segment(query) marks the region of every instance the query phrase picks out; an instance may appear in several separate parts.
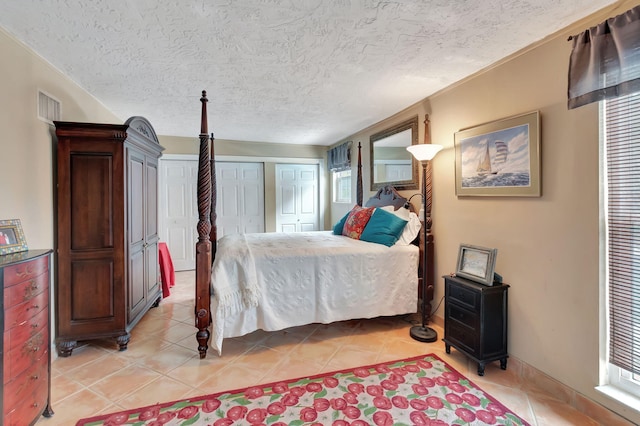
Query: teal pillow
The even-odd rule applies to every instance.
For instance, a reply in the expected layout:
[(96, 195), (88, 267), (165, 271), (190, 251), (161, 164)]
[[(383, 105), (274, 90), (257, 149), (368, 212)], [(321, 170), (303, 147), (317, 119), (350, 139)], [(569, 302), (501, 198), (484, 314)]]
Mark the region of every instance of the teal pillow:
[(338, 235), (342, 235), (343, 228), (346, 221), (348, 217), (350, 212), (347, 212), (342, 218), (342, 219), (335, 224), (333, 228), (333, 234)]
[(360, 240), (391, 246), (395, 244), (401, 236), (407, 221), (400, 218), (396, 215), (378, 208), (374, 212), (361, 235)]

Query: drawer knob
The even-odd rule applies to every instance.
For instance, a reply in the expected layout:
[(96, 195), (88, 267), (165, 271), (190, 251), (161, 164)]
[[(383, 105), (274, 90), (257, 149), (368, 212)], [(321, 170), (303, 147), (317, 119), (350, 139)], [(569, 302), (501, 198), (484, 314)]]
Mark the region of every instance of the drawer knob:
[(37, 380), (39, 379), (39, 375), (35, 374), (37, 375), (34, 375), (30, 378), (33, 380)]
[(39, 349), (39, 347), (37, 346), (33, 347), (32, 350), (33, 352), (37, 352)]
[(34, 408), (37, 408), (39, 405), (36, 401), (33, 405)]
[(35, 304), (35, 305), (30, 306), (32, 307), (27, 308), (27, 310), (32, 309), (39, 309), (39, 305)]
[(37, 323), (33, 324), (32, 323), (32, 328), (37, 329), (39, 326), (39, 324)]

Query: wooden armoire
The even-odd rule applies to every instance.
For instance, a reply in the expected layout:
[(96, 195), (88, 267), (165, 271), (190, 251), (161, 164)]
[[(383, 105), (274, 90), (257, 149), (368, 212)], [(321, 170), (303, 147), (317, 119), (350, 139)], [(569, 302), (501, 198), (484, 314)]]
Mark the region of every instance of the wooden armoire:
[(130, 337), (130, 331), (150, 308), (157, 305), (162, 297), (158, 259), (158, 220), (157, 216), (158, 162), (163, 149), (151, 124), (144, 117), (132, 117), (123, 124), (104, 124), (69, 122), (55, 122), (57, 139), (56, 234), (55, 268), (57, 277), (55, 291), (56, 345), (59, 356), (70, 356), (78, 341), (114, 337), (121, 350), (126, 350)]

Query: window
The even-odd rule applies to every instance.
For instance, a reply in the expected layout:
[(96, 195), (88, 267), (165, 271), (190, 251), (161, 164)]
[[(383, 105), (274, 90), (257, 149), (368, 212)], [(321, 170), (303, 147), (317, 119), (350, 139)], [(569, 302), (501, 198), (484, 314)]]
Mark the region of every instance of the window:
[(607, 364), (609, 385), (640, 398), (640, 92), (629, 95), (603, 101), (601, 112), (601, 125), (604, 144), (603, 182), (606, 247), (606, 262), (608, 321), (608, 355)]
[(351, 170), (344, 170), (346, 171), (333, 172), (333, 202), (338, 203), (351, 203)]

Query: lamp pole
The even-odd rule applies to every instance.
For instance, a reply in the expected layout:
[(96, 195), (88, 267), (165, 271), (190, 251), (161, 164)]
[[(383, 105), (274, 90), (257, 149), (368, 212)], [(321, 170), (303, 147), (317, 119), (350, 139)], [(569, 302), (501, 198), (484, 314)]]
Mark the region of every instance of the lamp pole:
[(427, 191), (427, 169), (429, 165), (429, 160), (422, 160), (422, 208), (424, 212), (423, 233), (422, 264), (421, 299), (421, 325), (411, 327), (410, 332), (410, 336), (414, 339), (423, 342), (435, 342), (437, 339), (437, 332), (426, 325), (431, 312), (431, 305), (429, 295), (433, 293), (433, 286), (431, 274), (428, 272), (432, 270), (431, 265), (428, 265), (428, 250), (433, 251), (433, 236), (429, 234), (432, 221), (430, 213), (431, 203), (431, 190)]
[(431, 216), (432, 201), (431, 174), (431, 161), (436, 154), (442, 149), (442, 145), (434, 145), (430, 143), (428, 122), (429, 123), (428, 115), (425, 116), (425, 143), (420, 145), (413, 145), (407, 148), (417, 160), (421, 162), (422, 168), (422, 210), (424, 211), (423, 226), (422, 269), (421, 292), (421, 325), (411, 327), (410, 332), (410, 336), (416, 340), (423, 342), (436, 342), (438, 333), (426, 325), (431, 314), (431, 301), (433, 297), (434, 289), (434, 279), (433, 275), (434, 267), (429, 261), (433, 262), (433, 236), (431, 232), (432, 221)]

